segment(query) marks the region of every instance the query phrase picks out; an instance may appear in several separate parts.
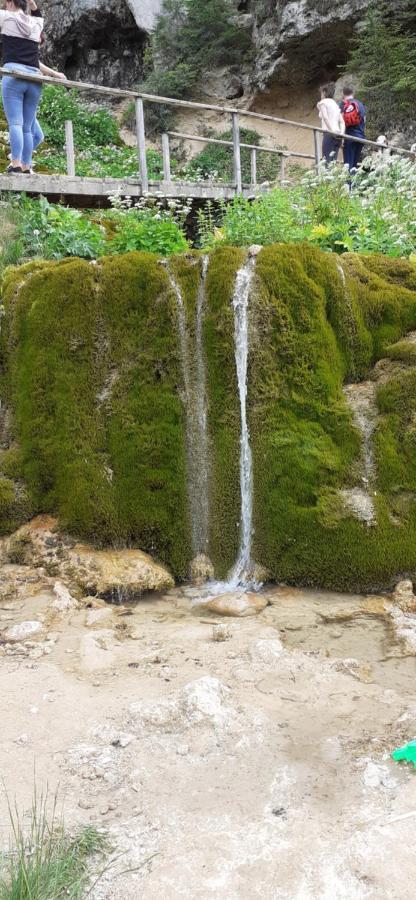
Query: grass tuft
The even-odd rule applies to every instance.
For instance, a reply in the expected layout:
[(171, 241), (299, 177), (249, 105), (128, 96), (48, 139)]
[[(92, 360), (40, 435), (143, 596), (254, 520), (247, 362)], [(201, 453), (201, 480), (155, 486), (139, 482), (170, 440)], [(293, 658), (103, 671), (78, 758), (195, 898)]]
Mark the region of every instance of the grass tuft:
[(102, 855), (108, 847), (105, 836), (93, 826), (89, 825), (74, 833), (67, 831), (58, 810), (58, 794), (50, 798), (48, 792), (39, 794), (35, 791), (29, 816), (22, 816), (16, 805), (8, 800), (11, 834), (9, 851), (0, 854), (0, 900), (58, 900), (65, 897), (74, 900), (86, 897), (92, 873), (90, 864), (91, 858), (97, 854)]

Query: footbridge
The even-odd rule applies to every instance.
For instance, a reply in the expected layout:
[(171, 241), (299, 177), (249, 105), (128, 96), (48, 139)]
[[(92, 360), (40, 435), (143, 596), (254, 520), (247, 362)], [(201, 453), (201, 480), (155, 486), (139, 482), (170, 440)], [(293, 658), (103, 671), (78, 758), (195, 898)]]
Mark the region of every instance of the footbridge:
[[(0, 68), (0, 75), (8, 75), (20, 79), (61, 86), (102, 98), (134, 101), (136, 117), (137, 155), (137, 176), (125, 178), (103, 178), (76, 176), (77, 149), (74, 143), (74, 132), (72, 121), (65, 122), (67, 174), (12, 175), (0, 174), (0, 193), (26, 193), (33, 196), (43, 195), (53, 200), (62, 200), (76, 206), (108, 205), (112, 196), (130, 197), (134, 200), (144, 196), (154, 196), (160, 198), (189, 198), (196, 201), (210, 200), (215, 201), (232, 199), (236, 195), (252, 198), (271, 189), (276, 183), (259, 183), (258, 162), (260, 154), (277, 155), (281, 162), (278, 182), (284, 187), (287, 183), (287, 164), (292, 160), (299, 160), (306, 165), (319, 167), (321, 160), (321, 138), (324, 130), (316, 126), (243, 109), (183, 100), (113, 88), (90, 83), (56, 79), (34, 75), (25, 75)], [(226, 129), (231, 124), (231, 140), (227, 141), (203, 135), (172, 131), (161, 135), (161, 149), (163, 161), (163, 177), (156, 181), (149, 179), (146, 153), (145, 103), (195, 111), (201, 116), (210, 111), (224, 116)], [(230, 183), (210, 180), (184, 181), (171, 172), (171, 141), (181, 140), (228, 147), (233, 163), (233, 177)], [(254, 123), (266, 122), (275, 124), (275, 133), (270, 143), (257, 145), (243, 143), (240, 134), (241, 123), (249, 120)], [(310, 136), (310, 153), (300, 152), (294, 148), (279, 146), (283, 126), (287, 136), (288, 130), (305, 130)], [(250, 151), (250, 181), (244, 183), (241, 159), (241, 149)], [(380, 152), (380, 145), (372, 141), (351, 137), (344, 138)], [(391, 152), (416, 159), (411, 151), (396, 146)]]

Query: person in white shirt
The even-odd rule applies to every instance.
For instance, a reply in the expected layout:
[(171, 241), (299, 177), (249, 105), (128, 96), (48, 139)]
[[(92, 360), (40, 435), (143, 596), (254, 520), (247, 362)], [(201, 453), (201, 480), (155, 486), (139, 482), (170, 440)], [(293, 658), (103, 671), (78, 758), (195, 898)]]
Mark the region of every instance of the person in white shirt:
[(326, 132), (323, 136), (322, 147), (322, 153), (323, 157), (327, 163), (333, 162), (337, 160), (342, 141), (342, 138), (345, 133), (345, 123), (340, 108), (334, 99), (335, 91), (335, 84), (332, 83), (324, 85), (320, 88), (321, 98), (317, 105), (321, 122), (322, 129)]

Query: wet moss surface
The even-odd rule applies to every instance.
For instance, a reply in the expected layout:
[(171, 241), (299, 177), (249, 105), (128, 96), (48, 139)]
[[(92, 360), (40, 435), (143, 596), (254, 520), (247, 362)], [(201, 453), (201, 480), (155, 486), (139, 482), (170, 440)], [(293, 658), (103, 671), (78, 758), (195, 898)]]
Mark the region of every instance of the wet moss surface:
[[(407, 261), (345, 255), (341, 260), (307, 245), (274, 245), (259, 252), (250, 304), (248, 406), (254, 470), (254, 560), (267, 567), (275, 579), (336, 589), (366, 590), (386, 587), (398, 573), (416, 575), (416, 354), (407, 334), (416, 328), (416, 268)], [(9, 532), (34, 511), (55, 512), (71, 532), (100, 543), (135, 544), (167, 563), (178, 578), (187, 578), (191, 554), (186, 448), (186, 414), (175, 301), (166, 268), (152, 255), (134, 253), (93, 264), (78, 260), (55, 263), (34, 263), (6, 272), (3, 287), (4, 317), (2, 331), (2, 397), (12, 412), (12, 425), (0, 455), (0, 531)], [(218, 577), (224, 576), (236, 559), (239, 542), (240, 492), (239, 476), (240, 414), (235, 364), (233, 297), (236, 273), (246, 258), (241, 249), (221, 247), (212, 253), (207, 276), (203, 335), (207, 382), (210, 485), (210, 552)], [(376, 525), (368, 527), (345, 508), (340, 491), (357, 485), (362, 443), (343, 392), (344, 384), (367, 379), (380, 358), (393, 367), (377, 386), (378, 419), (374, 436)], [(182, 290), (188, 330), (193, 336), (201, 267), (196, 253), (168, 261)]]

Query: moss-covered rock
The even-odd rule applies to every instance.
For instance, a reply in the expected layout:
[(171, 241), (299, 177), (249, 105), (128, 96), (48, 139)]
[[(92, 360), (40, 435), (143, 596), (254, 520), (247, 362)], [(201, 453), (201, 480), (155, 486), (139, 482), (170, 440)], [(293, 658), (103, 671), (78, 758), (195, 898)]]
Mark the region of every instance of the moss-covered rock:
[(183, 411), (180, 395), (180, 370), (171, 296), (166, 274), (153, 255), (131, 254), (106, 260), (98, 266), (79, 260), (25, 267), (8, 273), (5, 282), (6, 326), (3, 330), (3, 395), (14, 410), (15, 429), (21, 449), (21, 473), (29, 489), (36, 511), (57, 512), (64, 528), (100, 542), (133, 542), (169, 563), (177, 575), (186, 576), (189, 558), (189, 526), (187, 514)]
[[(386, 586), (397, 573), (416, 575), (416, 363), (412, 332), (416, 327), (416, 269), (408, 261), (346, 255), (341, 260), (307, 245), (278, 245), (265, 248), (258, 256), (250, 309), (248, 408), (254, 468), (254, 520), (253, 557), (277, 579), (338, 589), (366, 589)], [(186, 407), (178, 333), (177, 306), (166, 268), (152, 255), (133, 253), (92, 264), (81, 260), (32, 264), (6, 272), (3, 289), (6, 314), (2, 330), (2, 397), (13, 411), (13, 434), (0, 456), (1, 529), (6, 532), (20, 523), (25, 505), (15, 506), (23, 482), (34, 511), (58, 514), (64, 528), (99, 543), (134, 544), (165, 561), (179, 578), (187, 577), (191, 556), (186, 447)], [(218, 576), (224, 576), (237, 557), (239, 537), (240, 499), (239, 469), (240, 415), (235, 363), (233, 297), (236, 273), (246, 257), (241, 249), (221, 247), (211, 255), (206, 284), (204, 347), (207, 373), (210, 491), (210, 554)], [(343, 390), (345, 383), (375, 377), (378, 416), (373, 437), (375, 480), (371, 487), (376, 522), (371, 527), (356, 518), (344, 495), (359, 484), (363, 442)], [(182, 290), (187, 328), (193, 342), (200, 270), (195, 253), (171, 260), (168, 264)]]

